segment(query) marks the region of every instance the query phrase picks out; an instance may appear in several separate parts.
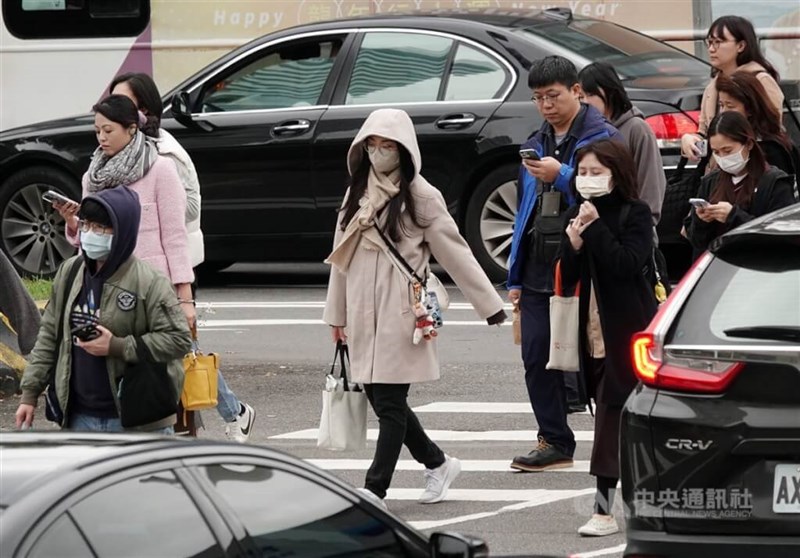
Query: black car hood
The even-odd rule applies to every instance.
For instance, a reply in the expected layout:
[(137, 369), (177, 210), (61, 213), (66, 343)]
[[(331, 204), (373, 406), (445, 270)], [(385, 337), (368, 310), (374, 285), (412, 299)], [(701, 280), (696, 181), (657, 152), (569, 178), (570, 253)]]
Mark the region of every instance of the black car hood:
[(55, 120), (51, 120), (14, 128), (0, 132), (0, 142), (11, 142), (28, 138), (33, 137), (39, 140), (51, 135), (59, 135), (67, 133), (79, 132), (83, 133), (92, 128), (94, 121), (94, 115), (89, 113)]

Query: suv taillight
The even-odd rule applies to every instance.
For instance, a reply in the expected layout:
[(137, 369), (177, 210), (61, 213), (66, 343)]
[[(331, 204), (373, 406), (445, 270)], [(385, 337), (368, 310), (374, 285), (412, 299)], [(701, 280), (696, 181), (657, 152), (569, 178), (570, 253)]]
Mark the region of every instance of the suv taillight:
[(644, 120), (652, 129), (656, 137), (659, 148), (669, 148), (680, 147), (682, 136), (687, 133), (697, 133), (700, 111), (689, 111), (685, 112), (678, 112), (664, 113), (651, 116)]
[(638, 379), (647, 386), (676, 391), (709, 394), (724, 392), (743, 367), (743, 363), (712, 360), (700, 358), (665, 358), (664, 354), (663, 339), (656, 333), (663, 328), (665, 320), (674, 315), (672, 305), (683, 303), (688, 292), (693, 288), (697, 280), (695, 270), (701, 263), (706, 263), (712, 256), (708, 252), (698, 259), (665, 303), (662, 304), (653, 320), (645, 331), (635, 334), (632, 340), (632, 355), (634, 371)]

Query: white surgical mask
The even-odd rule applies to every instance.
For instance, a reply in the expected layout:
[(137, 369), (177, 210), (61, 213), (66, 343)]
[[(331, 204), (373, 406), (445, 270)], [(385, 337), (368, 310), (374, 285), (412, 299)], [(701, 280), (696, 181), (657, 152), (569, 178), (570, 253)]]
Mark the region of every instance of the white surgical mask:
[(744, 169), (749, 161), (749, 156), (745, 159), (742, 154), (744, 147), (736, 153), (726, 156), (721, 156), (714, 153), (714, 157), (721, 170), (732, 175), (737, 175)]
[(605, 195), (611, 192), (611, 175), (603, 175), (599, 176), (576, 176), (576, 188), (581, 197), (587, 200)]
[(368, 146), (367, 151), (369, 159), (374, 169), (380, 173), (387, 174), (398, 168), (400, 164), (399, 151), (398, 149), (389, 149), (378, 147)]
[(105, 260), (110, 253), (114, 235), (100, 234), (90, 231), (80, 233), (80, 241), (81, 247), (87, 257), (93, 260)]

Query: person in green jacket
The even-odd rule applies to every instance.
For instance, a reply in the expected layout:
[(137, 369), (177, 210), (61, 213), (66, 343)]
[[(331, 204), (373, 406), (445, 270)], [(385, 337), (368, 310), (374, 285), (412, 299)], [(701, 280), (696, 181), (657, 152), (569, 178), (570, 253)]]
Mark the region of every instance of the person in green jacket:
[[(102, 191), (84, 198), (79, 211), (80, 254), (64, 262), (56, 274), (51, 299), (44, 313), (36, 343), (21, 381), (22, 398), (16, 416), (16, 427), (26, 429), (32, 427), (37, 400), (48, 385), (50, 372), (55, 366), (54, 385), (63, 429), (115, 432), (123, 431), (119, 393), (123, 377), (130, 364), (138, 361), (137, 341), (145, 344), (155, 363), (164, 363), (171, 382), (165, 382), (176, 404), (182, 390), (184, 373), (182, 359), (191, 349), (191, 339), (188, 327), (169, 279), (132, 255), (136, 245), (141, 209), (137, 194), (126, 186)], [(129, 429), (172, 435), (176, 417), (173, 407), (165, 416)], [(156, 407), (156, 397), (145, 393), (136, 405)], [(67, 281), (73, 266), (78, 266), (74, 281)], [(59, 327), (62, 331), (60, 345), (56, 347)]]

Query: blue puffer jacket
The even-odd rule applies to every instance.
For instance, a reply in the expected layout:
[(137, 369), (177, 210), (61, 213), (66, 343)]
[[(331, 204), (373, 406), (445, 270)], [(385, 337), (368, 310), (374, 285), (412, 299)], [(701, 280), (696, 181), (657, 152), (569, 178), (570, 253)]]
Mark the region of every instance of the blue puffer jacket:
[[(578, 139), (572, 152), (566, 153), (558, 176), (552, 186), (564, 194), (569, 206), (575, 205), (575, 198), (571, 184), (575, 171), (574, 157), (578, 149), (590, 143), (605, 139), (624, 140), (618, 131), (593, 106), (583, 105), (576, 122), (577, 128), (572, 132), (577, 135)], [(523, 241), (530, 226), (530, 220), (533, 216), (537, 198), (537, 180), (528, 173), (524, 165), (520, 165), (518, 181), (518, 210), (516, 216), (509, 262), (508, 289), (521, 289), (526, 255), (528, 250), (528, 243)], [(546, 121), (540, 129), (523, 144), (520, 148), (533, 148), (542, 158), (553, 155), (544, 151), (544, 138), (546, 133), (551, 133), (552, 127)], [(546, 284), (551, 284), (553, 280), (549, 279)]]

